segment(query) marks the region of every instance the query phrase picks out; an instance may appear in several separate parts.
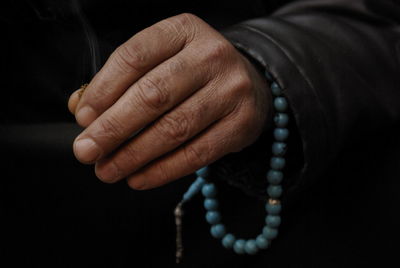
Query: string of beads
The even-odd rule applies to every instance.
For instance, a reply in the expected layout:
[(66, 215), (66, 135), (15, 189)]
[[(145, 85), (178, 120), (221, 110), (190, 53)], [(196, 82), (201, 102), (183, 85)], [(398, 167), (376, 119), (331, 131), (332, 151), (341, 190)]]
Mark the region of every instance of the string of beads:
[(227, 232), (227, 229), (221, 221), (222, 217), (219, 211), (219, 203), (217, 197), (217, 188), (215, 184), (207, 181), (209, 173), (208, 167), (204, 167), (196, 171), (197, 178), (185, 193), (182, 200), (178, 205), (175, 211), (177, 230), (177, 263), (180, 259), (183, 251), (181, 233), (181, 218), (183, 214), (182, 205), (200, 191), (204, 197), (204, 206), (207, 212), (205, 216), (206, 220), (211, 226), (210, 231), (212, 236), (221, 240), (222, 245), (228, 249), (233, 249), (236, 254), (247, 254), (254, 255), (261, 249), (265, 249), (269, 247), (273, 239), (277, 237), (278, 233), (278, 228), (281, 223), (280, 213), (282, 208), (280, 200), (283, 190), (281, 184), (283, 177), (283, 170), (286, 164), (285, 155), (287, 148), (286, 141), (289, 135), (289, 131), (287, 127), (289, 119), (287, 112), (288, 108), (288, 104), (280, 86), (271, 79), (271, 75), (267, 72), (265, 77), (271, 82), (270, 85), (273, 97), (273, 106), (275, 111), (274, 122), (275, 127), (273, 131), (274, 141), (272, 145), (272, 156), (270, 160), (270, 168), (266, 175), (267, 180), (269, 184), (266, 190), (269, 197), (265, 205), (266, 214), (265, 221), (265, 225), (259, 235), (252, 239), (247, 239), (237, 238), (234, 234)]

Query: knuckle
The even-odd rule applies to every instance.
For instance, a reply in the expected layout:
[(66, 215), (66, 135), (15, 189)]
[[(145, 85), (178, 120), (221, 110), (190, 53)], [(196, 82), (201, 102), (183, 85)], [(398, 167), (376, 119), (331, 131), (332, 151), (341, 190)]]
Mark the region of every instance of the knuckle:
[(84, 101), (87, 105), (88, 104), (98, 112), (103, 110), (107, 104), (107, 100), (113, 95), (113, 93), (110, 89), (113, 87), (107, 86), (107, 84), (103, 84), (102, 88), (99, 87), (89, 91), (85, 91), (85, 96)]
[(187, 140), (190, 136), (189, 128), (190, 126), (189, 120), (187, 116), (184, 112), (178, 112), (174, 112), (166, 115), (160, 119), (158, 123), (155, 124), (155, 126), (162, 137), (164, 137), (169, 140), (171, 140), (175, 143), (181, 143)]
[(169, 96), (167, 84), (165, 80), (161, 78), (151, 77), (146, 76), (141, 79), (137, 82), (137, 86), (138, 90), (137, 93), (142, 106), (145, 105), (144, 109), (158, 110), (163, 107), (167, 104), (169, 100)]
[(103, 75), (104, 71), (102, 68), (95, 76), (93, 79), (95, 82), (94, 84), (95, 86), (85, 89), (81, 97), (80, 102), (88, 104), (98, 112), (102, 112), (106, 107), (115, 94), (113, 86), (111, 84), (111, 80), (105, 79)]
[(108, 116), (100, 119), (99, 122), (99, 127), (100, 131), (95, 136), (99, 136), (106, 137), (104, 138), (120, 141), (123, 135), (123, 124), (114, 116), (109, 116), (111, 115)]
[(227, 40), (223, 39), (214, 39), (209, 45), (208, 53), (206, 54), (205, 59), (208, 62), (212, 63), (216, 62), (219, 63), (223, 61), (227, 61), (230, 57), (233, 50), (232, 46)]
[(188, 13), (186, 12), (173, 17), (173, 19), (177, 25), (181, 25), (180, 26), (185, 28), (188, 27), (192, 27), (194, 24), (198, 19), (198, 17), (191, 13)]
[(177, 57), (170, 61), (167, 67), (168, 74), (175, 75), (181, 74), (184, 71), (189, 67), (188, 61), (185, 59), (177, 58)]
[(122, 45), (116, 49), (115, 53), (113, 53), (113, 60), (112, 62), (116, 65), (118, 69), (124, 73), (137, 72), (141, 73), (141, 72), (145, 71), (146, 67), (146, 53), (144, 52), (142, 47), (132, 42), (130, 44), (126, 43)]
[(185, 147), (184, 152), (186, 163), (189, 165), (194, 169), (198, 169), (199, 167), (207, 165), (211, 160), (212, 150), (210, 150), (211, 148), (207, 145), (203, 144), (202, 146), (197, 147), (193, 145), (189, 145)]
[(162, 30), (166, 30), (168, 32), (172, 32), (176, 34), (178, 35), (176, 36), (182, 36), (182, 32), (188, 41), (193, 39), (197, 32), (198, 28), (198, 24), (199, 18), (196, 16), (190, 13), (183, 13), (176, 16), (171, 17), (161, 21), (159, 25)]
[(189, 22), (193, 20), (198, 19), (198, 17), (192, 13), (188, 12), (183, 12), (185, 13), (182, 13), (176, 16), (176, 18), (180, 20), (182, 23)]
[[(156, 28), (161, 32), (165, 34), (170, 34), (171, 32), (175, 34), (181, 34), (183, 29), (182, 25), (178, 23), (177, 22), (175, 19), (171, 18), (168, 18), (161, 21), (157, 24), (156, 23)], [(172, 36), (173, 35), (169, 36), (172, 37)]]
[(234, 75), (233, 74), (234, 79), (231, 88), (231, 92), (236, 95), (243, 96), (248, 96), (252, 94), (253, 86), (253, 82), (249, 75), (243, 71), (239, 72), (236, 73), (238, 74)]
[(120, 112), (118, 113), (125, 115), (130, 115), (136, 112), (137, 112), (138, 103), (138, 99), (137, 94), (133, 94), (135, 93), (131, 91), (133, 90), (129, 90), (125, 92), (126, 96), (123, 99), (120, 104)]

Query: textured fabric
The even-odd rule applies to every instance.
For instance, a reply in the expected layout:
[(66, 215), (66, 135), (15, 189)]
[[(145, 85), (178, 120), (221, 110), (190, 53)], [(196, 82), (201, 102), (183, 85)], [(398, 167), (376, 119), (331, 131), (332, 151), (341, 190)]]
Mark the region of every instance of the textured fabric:
[[(399, 35), (400, 6), (388, 1), (331, 1), (300, 1), (284, 7), (270, 16), (247, 21), (224, 30), (224, 34), (239, 49), (259, 62), (266, 70), (270, 71), (283, 88), (293, 110), (297, 128), (292, 128), (292, 133), (298, 129), (301, 137), (305, 163), (295, 173), (293, 168), (289, 168), (287, 192), (299, 190), (321, 176), (335, 160), (340, 152), (355, 143), (362, 143), (363, 137), (397, 126), (400, 118)], [(242, 170), (227, 178), (235, 185), (248, 189), (252, 181), (265, 181), (265, 170), (254, 171), (238, 153), (238, 160), (232, 165), (229, 160), (221, 159), (221, 173), (232, 174), (231, 169)], [(266, 158), (258, 156), (254, 167), (267, 166)], [(265, 184), (260, 183), (261, 187), (254, 187), (253, 192), (265, 196), (261, 189), (266, 189)], [(288, 155), (296, 162), (301, 161), (301, 156), (296, 155), (299, 151), (296, 147), (295, 155)], [(256, 148), (265, 142), (265, 138), (252, 146)]]

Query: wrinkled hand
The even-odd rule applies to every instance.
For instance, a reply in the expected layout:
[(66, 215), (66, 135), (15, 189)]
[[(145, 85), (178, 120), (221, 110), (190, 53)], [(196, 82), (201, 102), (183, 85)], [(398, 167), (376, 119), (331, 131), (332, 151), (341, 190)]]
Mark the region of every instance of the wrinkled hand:
[(270, 97), (266, 82), (251, 63), (242, 55), (220, 34), (199, 18), (190, 14), (182, 14), (162, 21), (138, 33), (114, 51), (104, 66), (91, 81), (80, 100), (77, 91), (70, 96), (69, 107), (80, 125), (87, 128), (75, 139), (73, 147), (75, 156), (81, 162), (87, 164), (95, 163), (95, 173), (103, 182), (115, 182), (127, 177), (128, 185), (135, 189), (150, 189), (167, 183), (191, 173), (231, 152), (236, 152), (251, 144), (259, 137), (270, 113)]

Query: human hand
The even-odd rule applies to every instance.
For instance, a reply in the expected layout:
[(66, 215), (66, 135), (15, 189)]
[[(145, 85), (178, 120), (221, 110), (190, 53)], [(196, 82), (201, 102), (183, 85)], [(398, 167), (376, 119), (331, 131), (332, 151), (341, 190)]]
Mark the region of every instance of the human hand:
[(183, 14), (163, 20), (138, 33), (112, 53), (102, 69), (95, 75), (79, 101), (78, 90), (72, 94), (69, 101), (69, 107), (79, 124), (86, 128), (74, 141), (73, 149), (76, 157), (80, 162), (87, 164), (95, 164), (95, 171), (98, 178), (105, 182), (115, 182), (127, 177), (128, 185), (135, 189), (150, 189), (167, 183), (189, 174), (229, 153), (239, 151), (254, 142), (259, 136), (271, 113), (271, 98), (266, 82), (251, 63), (232, 46), (222, 35), (196, 16), (189, 14)]

